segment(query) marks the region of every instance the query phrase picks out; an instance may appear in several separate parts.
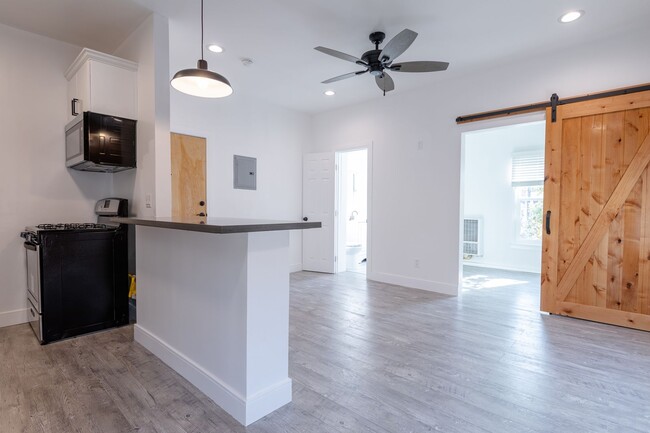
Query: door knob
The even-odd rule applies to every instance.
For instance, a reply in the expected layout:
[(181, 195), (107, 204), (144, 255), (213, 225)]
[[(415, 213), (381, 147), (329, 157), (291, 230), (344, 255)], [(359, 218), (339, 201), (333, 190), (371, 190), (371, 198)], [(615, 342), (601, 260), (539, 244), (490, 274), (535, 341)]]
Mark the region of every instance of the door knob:
[(201, 212), (195, 215), (202, 217), (206, 217), (207, 216), (205, 212)]
[(200, 206), (205, 206), (205, 201), (201, 200), (199, 203)]
[(303, 217), (303, 221), (308, 221), (308, 217)]

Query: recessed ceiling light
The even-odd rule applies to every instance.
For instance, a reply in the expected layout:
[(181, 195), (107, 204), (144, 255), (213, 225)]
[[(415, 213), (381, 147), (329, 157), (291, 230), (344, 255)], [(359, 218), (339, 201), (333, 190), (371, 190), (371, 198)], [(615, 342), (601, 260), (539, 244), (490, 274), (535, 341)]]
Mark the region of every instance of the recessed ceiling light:
[(223, 52), (223, 48), (220, 46), (216, 44), (209, 44), (207, 48), (212, 52), (217, 53), (221, 53)]
[(559, 20), (562, 23), (569, 23), (574, 21), (578, 19), (583, 16), (585, 12), (580, 10), (576, 10), (578, 11), (571, 11), (567, 12), (560, 17)]
[(332, 90), (328, 90), (323, 93), (327, 96), (334, 96), (335, 94), (336, 93)]

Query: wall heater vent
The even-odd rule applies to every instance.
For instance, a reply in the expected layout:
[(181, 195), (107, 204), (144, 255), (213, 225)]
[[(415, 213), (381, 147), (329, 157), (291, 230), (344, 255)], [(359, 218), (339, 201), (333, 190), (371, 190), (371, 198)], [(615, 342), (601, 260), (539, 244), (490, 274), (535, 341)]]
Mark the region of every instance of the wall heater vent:
[(483, 226), (481, 218), (464, 218), (463, 243), (463, 256), (483, 256), (482, 234)]

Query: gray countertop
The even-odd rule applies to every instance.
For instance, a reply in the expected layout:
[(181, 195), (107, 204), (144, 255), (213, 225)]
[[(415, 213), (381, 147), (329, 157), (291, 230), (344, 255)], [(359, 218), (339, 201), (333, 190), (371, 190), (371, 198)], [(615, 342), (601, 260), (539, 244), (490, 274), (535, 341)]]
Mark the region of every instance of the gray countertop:
[(316, 228), (321, 228), (321, 222), (285, 221), (230, 218), (198, 217), (144, 217), (140, 218), (136, 217), (118, 217), (111, 220), (123, 224), (141, 225), (161, 228), (203, 232), (220, 234), (286, 230), (296, 230)]

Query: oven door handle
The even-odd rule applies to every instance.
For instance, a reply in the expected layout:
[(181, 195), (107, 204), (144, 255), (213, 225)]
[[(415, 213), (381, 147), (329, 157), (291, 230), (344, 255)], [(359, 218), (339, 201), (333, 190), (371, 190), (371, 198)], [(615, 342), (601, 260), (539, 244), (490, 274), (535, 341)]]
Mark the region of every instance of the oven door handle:
[(25, 248), (33, 251), (37, 251), (37, 246), (27, 242), (25, 242), (24, 245)]

